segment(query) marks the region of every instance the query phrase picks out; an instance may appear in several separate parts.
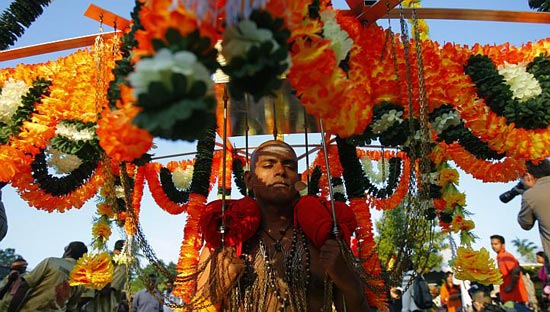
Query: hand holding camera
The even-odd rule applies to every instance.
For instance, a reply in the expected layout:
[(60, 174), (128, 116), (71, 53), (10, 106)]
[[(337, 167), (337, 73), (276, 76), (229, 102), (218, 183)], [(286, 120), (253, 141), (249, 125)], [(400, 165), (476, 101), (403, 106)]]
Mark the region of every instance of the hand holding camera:
[(519, 181), (513, 188), (506, 192), (505, 192), (499, 196), (500, 201), (504, 203), (508, 203), (518, 195), (523, 194), (523, 193), (527, 188), (523, 181)]

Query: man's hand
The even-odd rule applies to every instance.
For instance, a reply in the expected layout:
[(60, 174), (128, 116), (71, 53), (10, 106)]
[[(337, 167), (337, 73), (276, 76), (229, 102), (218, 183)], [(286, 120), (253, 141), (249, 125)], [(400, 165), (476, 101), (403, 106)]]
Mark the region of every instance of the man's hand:
[[(245, 266), (245, 260), (237, 256), (234, 248), (230, 247), (226, 247), (217, 252), (210, 265), (217, 279), (217, 289), (215, 290), (216, 296), (220, 296), (228, 290), (240, 276), (244, 272)], [(211, 282), (205, 281), (207, 284)]]
[(342, 262), (340, 247), (337, 241), (333, 239), (328, 239), (320, 249), (320, 262), (323, 268), (331, 278), (337, 277), (337, 269)]

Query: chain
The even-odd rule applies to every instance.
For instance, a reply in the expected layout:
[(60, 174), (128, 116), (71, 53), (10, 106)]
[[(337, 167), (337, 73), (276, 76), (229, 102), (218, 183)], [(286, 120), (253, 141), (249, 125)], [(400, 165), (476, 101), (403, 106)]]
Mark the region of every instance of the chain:
[(94, 50), (93, 57), (96, 67), (95, 92), (95, 102), (96, 118), (99, 118), (99, 116), (103, 107), (106, 97), (105, 64), (105, 44), (103, 36), (103, 14), (100, 14), (99, 19), (100, 24), (99, 29), (99, 33), (96, 37), (94, 43)]

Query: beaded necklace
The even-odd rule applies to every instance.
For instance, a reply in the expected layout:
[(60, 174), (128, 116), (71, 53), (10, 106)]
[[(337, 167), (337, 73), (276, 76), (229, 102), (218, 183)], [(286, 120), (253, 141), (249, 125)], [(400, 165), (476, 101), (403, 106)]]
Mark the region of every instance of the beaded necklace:
[[(291, 245), (288, 251), (283, 248), (282, 243), (280, 252), (283, 256), (284, 272), (281, 277), (274, 265), (273, 259), (279, 252), (276, 246), (274, 255), (270, 255), (269, 250), (261, 236), (257, 234), (258, 248), (253, 261), (247, 263), (245, 273), (239, 287), (234, 293), (232, 307), (241, 306), (240, 311), (255, 312), (275, 311), (270, 307), (276, 299), (277, 306), (276, 311), (281, 312), (288, 311), (303, 312), (307, 311), (307, 291), (311, 274), (310, 267), (311, 258), (307, 242), (302, 231), (293, 228)], [(247, 252), (251, 249), (246, 243), (243, 249)]]

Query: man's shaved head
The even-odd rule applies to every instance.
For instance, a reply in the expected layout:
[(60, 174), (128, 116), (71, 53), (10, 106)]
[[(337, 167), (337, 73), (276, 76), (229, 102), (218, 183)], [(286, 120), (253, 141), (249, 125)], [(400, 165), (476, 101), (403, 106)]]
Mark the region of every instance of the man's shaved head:
[(275, 155), (280, 154), (281, 151), (289, 151), (293, 154), (296, 161), (297, 161), (297, 157), (296, 153), (292, 147), (292, 146), (287, 143), (283, 141), (277, 140), (270, 140), (265, 142), (264, 142), (255, 149), (251, 156), (250, 165), (250, 170), (254, 172), (255, 165), (260, 155), (271, 155), (269, 154)]

